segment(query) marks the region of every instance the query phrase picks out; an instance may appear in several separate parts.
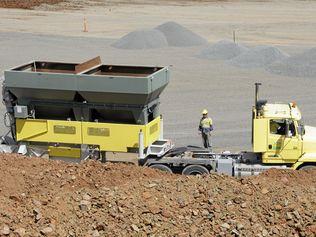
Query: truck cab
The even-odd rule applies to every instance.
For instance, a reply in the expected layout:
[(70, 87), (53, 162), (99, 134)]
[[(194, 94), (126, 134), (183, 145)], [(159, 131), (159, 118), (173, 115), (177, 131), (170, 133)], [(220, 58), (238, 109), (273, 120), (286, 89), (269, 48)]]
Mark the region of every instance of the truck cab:
[(279, 164), (285, 165), (294, 169), (309, 168), (316, 166), (316, 128), (303, 125), (301, 113), (296, 103), (291, 103), (285, 104), (277, 103), (273, 104), (266, 101), (260, 101), (256, 99), (256, 105), (253, 109), (253, 152), (261, 154), (262, 164)]

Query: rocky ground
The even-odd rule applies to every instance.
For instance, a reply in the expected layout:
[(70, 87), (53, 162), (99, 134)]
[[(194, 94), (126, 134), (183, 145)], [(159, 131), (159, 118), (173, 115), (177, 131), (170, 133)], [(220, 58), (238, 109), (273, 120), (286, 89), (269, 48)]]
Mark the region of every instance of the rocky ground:
[(54, 4), (62, 2), (64, 2), (64, 0), (1, 0), (0, 3), (0, 8), (18, 8), (27, 9), (31, 9), (36, 6), (38, 6), (42, 4)]
[(215, 174), (199, 177), (164, 174), (160, 171), (123, 164), (103, 164), (91, 161), (81, 164), (72, 164), (35, 158), (27, 158), (15, 155), (0, 155), (0, 230), (0, 236), (316, 236), (316, 170), (305, 171), (271, 170), (258, 176), (240, 179)]
[[(0, 0), (0, 8), (14, 8), (29, 9), (52, 10), (56, 10), (77, 9), (83, 7), (87, 5), (106, 6), (112, 6), (120, 4), (157, 4), (156, 0), (145, 0), (147, 1), (141, 0)], [(161, 2), (169, 4), (183, 5), (184, 4), (191, 4), (195, 2), (217, 2), (222, 0), (188, 0), (160, 0), (158, 3)], [(59, 3), (63, 3), (59, 6), (52, 6)]]

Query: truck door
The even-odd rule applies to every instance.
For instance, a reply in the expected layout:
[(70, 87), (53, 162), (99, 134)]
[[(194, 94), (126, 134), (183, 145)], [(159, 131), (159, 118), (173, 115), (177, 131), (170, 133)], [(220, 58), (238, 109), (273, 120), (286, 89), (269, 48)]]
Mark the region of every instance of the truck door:
[[(266, 157), (266, 163), (292, 163), (296, 162), (299, 157), (301, 153), (301, 144), (297, 130), (295, 124), (293, 120), (277, 119), (271, 119), (269, 124), (268, 147)], [(287, 127), (287, 123), (288, 123), (289, 134), (286, 137)]]

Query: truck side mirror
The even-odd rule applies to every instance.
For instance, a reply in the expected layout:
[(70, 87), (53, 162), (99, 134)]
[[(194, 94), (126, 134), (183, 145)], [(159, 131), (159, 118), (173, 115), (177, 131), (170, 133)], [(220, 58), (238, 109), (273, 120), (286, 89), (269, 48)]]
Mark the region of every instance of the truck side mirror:
[(298, 125), (298, 131), (299, 135), (303, 136), (305, 133), (305, 129), (303, 124), (299, 124), (301, 125)]
[(288, 120), (284, 121), (286, 122), (285, 132), (285, 136), (288, 138), (291, 138), (293, 135), (290, 130), (290, 121)]

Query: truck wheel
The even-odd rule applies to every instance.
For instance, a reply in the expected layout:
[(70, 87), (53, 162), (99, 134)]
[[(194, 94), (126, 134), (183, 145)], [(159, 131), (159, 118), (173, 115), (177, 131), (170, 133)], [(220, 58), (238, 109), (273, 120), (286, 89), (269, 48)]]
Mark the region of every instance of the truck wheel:
[(157, 169), (163, 171), (167, 173), (173, 173), (172, 171), (168, 166), (160, 164), (157, 164), (149, 166), (150, 168)]
[(209, 174), (209, 171), (204, 166), (198, 165), (191, 165), (187, 166), (187, 167), (183, 169), (182, 174), (185, 175), (196, 175)]
[(307, 170), (316, 169), (316, 166), (314, 165), (307, 165), (302, 167), (298, 170)]

